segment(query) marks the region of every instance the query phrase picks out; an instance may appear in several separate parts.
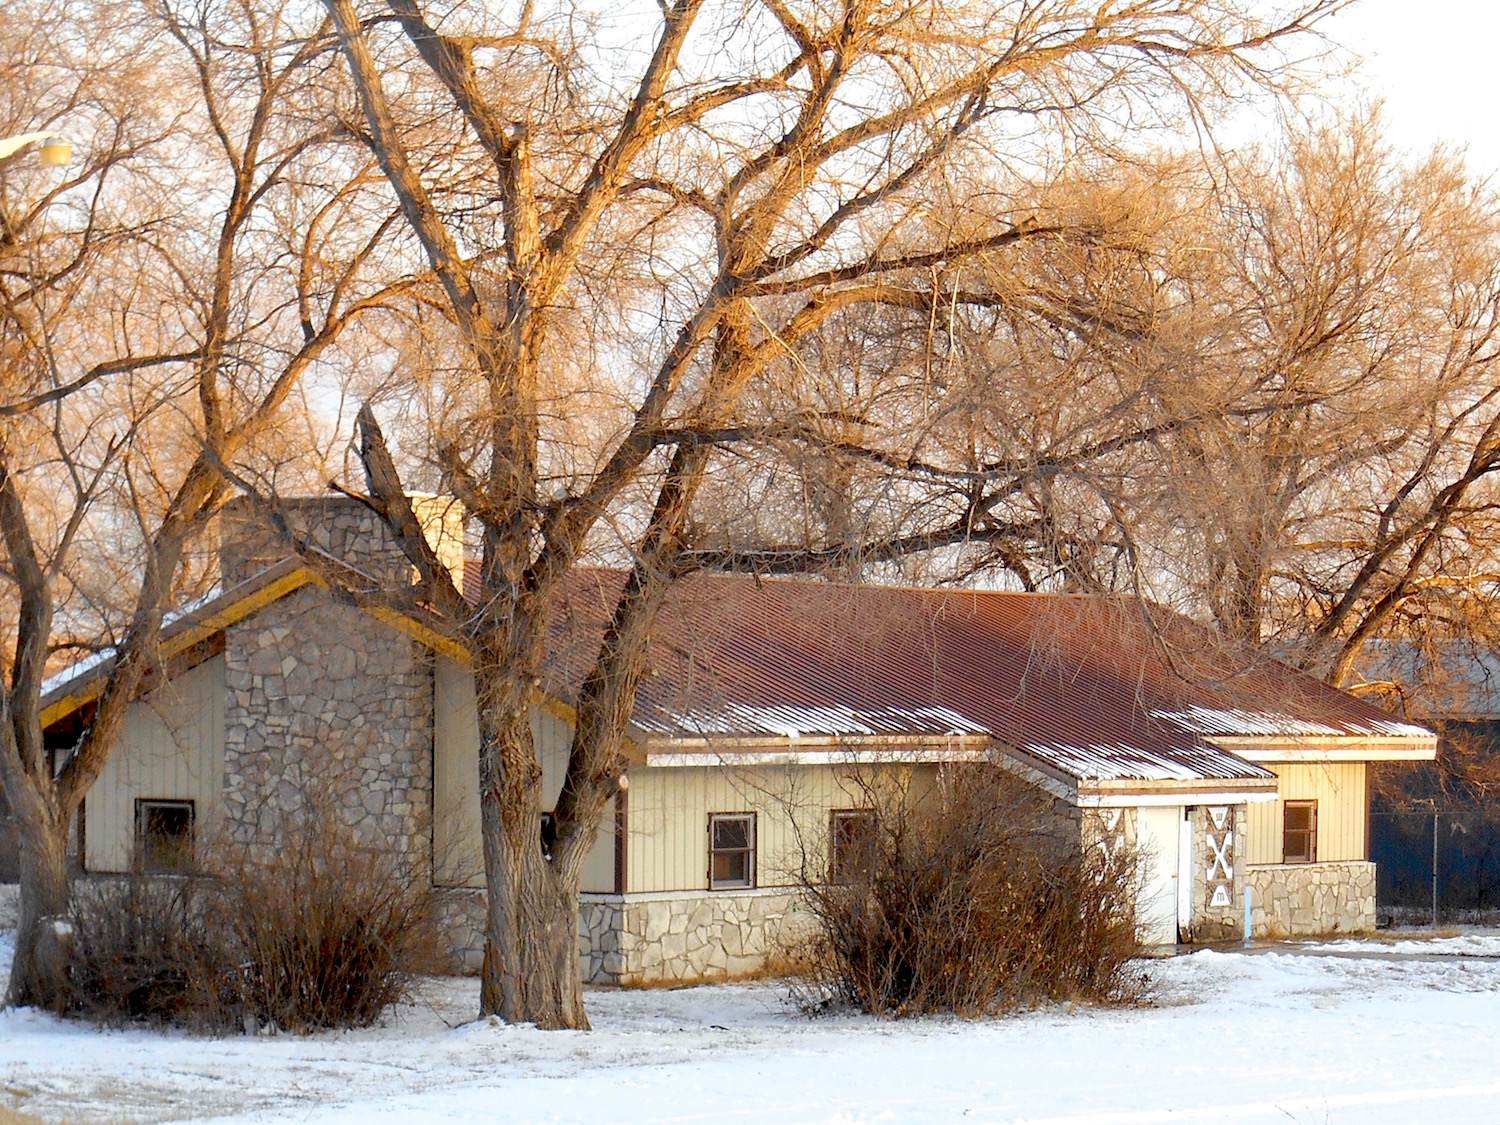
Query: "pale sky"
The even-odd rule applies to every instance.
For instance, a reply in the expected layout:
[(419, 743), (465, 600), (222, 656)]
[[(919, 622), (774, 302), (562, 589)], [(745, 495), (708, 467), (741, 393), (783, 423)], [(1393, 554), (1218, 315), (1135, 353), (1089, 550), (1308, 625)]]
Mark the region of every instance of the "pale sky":
[(1361, 0), (1326, 23), (1327, 34), (1366, 56), (1358, 80), (1368, 92), (1385, 100), (1384, 115), (1390, 140), (1402, 148), (1423, 152), (1439, 141), (1466, 148), (1468, 162), (1475, 175), (1500, 177), (1500, 9), (1493, 0)]

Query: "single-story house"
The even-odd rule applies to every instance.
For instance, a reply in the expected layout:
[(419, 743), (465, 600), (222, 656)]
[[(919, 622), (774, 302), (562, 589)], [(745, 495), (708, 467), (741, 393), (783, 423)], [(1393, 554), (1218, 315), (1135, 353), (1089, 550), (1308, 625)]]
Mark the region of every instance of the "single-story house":
[[(947, 763), (994, 759), (1075, 810), (1094, 839), (1132, 843), (1147, 860), (1140, 912), (1146, 940), (1163, 944), (1238, 936), (1248, 887), (1258, 933), (1357, 931), (1374, 926), (1374, 871), (1367, 854), (1368, 762), (1433, 757), (1436, 737), (1248, 648), (1224, 645), (1196, 624), (1126, 599), (703, 575), (682, 581), (665, 608), (632, 719), (628, 773), (602, 825), (584, 878), (580, 953), (588, 981), (688, 980), (754, 971), (798, 915), (797, 876), (811, 854), (826, 863), (857, 824), (871, 770), (928, 780)], [(89, 873), (172, 866), (210, 831), (244, 842), (274, 843), (281, 816), (319, 778), (361, 837), (415, 861), (439, 890), (444, 932), (458, 961), (477, 968), (482, 917), (475, 691), (466, 653), (413, 613), (371, 612), (332, 597), (311, 568), (285, 557), (244, 518), (226, 520), (221, 588), (178, 613), (166, 629), (163, 676), (138, 703), (77, 824), (78, 862)], [(618, 572), (581, 570), (556, 609), (548, 666), (532, 712), (546, 789), (559, 792), (571, 731), (571, 700), (622, 578)], [(316, 546), (369, 573), (401, 576), (406, 565), (369, 511), (348, 498), (314, 498), (295, 507)], [(60, 672), (46, 686), (44, 722), (60, 750), (86, 721), (104, 663), (99, 660)], [(422, 501), (422, 512), (456, 577), (464, 575), (461, 519), (446, 502)]]

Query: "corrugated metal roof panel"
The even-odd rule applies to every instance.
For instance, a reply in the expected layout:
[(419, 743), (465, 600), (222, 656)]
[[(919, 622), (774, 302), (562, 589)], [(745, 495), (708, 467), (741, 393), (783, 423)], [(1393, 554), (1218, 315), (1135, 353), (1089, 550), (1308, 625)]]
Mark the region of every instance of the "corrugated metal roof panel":
[[(698, 575), (680, 581), (663, 608), (633, 716), (640, 729), (663, 738), (741, 738), (825, 735), (846, 738), (986, 733), (1080, 778), (1139, 780), (1265, 778), (1266, 771), (1203, 741), (1213, 736), (1430, 736), (1247, 646), (1228, 644), (1189, 620), (1122, 598), (859, 586), (804, 580)], [(547, 690), (571, 700), (593, 660), (624, 576), (617, 571), (579, 570), (554, 614), (546, 681)]]
[(1018, 747), (1025, 753), (1081, 781), (1159, 781), (1209, 779), (1218, 780), (1263, 780), (1275, 778), (1275, 773), (1243, 760), (1232, 753), (1208, 746), (1191, 749), (1152, 752), (1135, 746), (1103, 745), (1078, 746), (1031, 742)]
[(657, 709), (636, 724), (646, 732), (671, 737), (708, 737), (716, 735), (750, 736), (764, 734), (780, 737), (825, 737), (913, 735), (986, 735), (990, 733), (984, 726), (946, 707), (860, 709), (844, 706), (751, 705), (727, 701), (718, 706), (680, 712)]

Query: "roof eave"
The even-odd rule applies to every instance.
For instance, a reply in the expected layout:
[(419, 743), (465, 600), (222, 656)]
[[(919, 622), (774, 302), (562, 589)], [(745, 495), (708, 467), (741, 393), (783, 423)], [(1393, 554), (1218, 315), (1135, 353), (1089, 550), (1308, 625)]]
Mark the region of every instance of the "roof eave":
[[(304, 585), (323, 582), (312, 570), (291, 559), (274, 565), (212, 598), (192, 612), (184, 614), (162, 629), (159, 650), (162, 659), (169, 659)], [(41, 699), (41, 722), (44, 727), (52, 725), (97, 699), (102, 692), (115, 663), (113, 656), (97, 661), (52, 688)]]
[(797, 736), (761, 734), (711, 738), (674, 738), (652, 733), (640, 743), (647, 767), (704, 767), (709, 766), (913, 764), (978, 761), (989, 757), (993, 740), (988, 734), (942, 735), (922, 734)]
[(1081, 807), (1134, 807), (1162, 805), (1175, 806), (1193, 804), (1226, 805), (1272, 801), (1278, 796), (1278, 779), (1203, 779), (1144, 780), (1131, 779), (1088, 781), (1080, 783), (1077, 802)]
[(1277, 796), (1278, 779), (1273, 776), (1262, 778), (1219, 778), (1205, 777), (1162, 779), (1127, 778), (1121, 779), (1091, 779), (1074, 776), (1017, 748), (1006, 746), (997, 758), (1011, 771), (1039, 785), (1056, 796), (1080, 807), (1116, 807), (1195, 804), (1233, 804), (1271, 800)]
[(1204, 741), (1254, 763), (1303, 762), (1347, 763), (1373, 761), (1432, 761), (1436, 755), (1438, 740), (1437, 735), (1415, 736), (1205, 736)]

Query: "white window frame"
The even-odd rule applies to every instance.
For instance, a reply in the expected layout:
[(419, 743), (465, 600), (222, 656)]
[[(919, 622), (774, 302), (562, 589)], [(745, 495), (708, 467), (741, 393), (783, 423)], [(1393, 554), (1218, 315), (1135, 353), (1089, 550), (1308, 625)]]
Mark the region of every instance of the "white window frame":
[[(711, 813), (708, 819), (708, 886), (710, 890), (737, 890), (752, 889), (756, 888), (758, 839), (757, 813), (753, 812)], [(715, 829), (718, 824), (738, 821), (747, 824), (747, 848), (715, 848)], [(746, 874), (745, 879), (716, 879), (714, 873), (716, 856), (723, 854), (745, 856)]]

